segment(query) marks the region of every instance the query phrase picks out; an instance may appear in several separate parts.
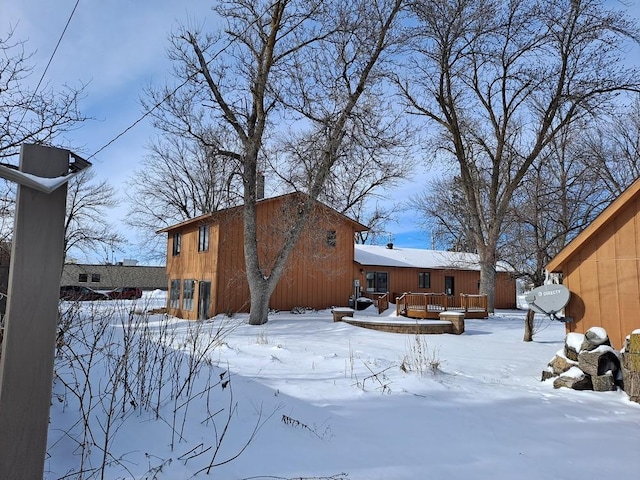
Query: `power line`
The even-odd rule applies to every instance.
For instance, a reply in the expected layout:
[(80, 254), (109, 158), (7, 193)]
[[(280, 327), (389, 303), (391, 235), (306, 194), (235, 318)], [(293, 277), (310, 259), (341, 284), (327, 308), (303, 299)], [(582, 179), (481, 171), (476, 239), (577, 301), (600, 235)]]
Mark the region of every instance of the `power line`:
[[(183, 87), (196, 77), (201, 71), (197, 70), (155, 104), (132, 123), (118, 134), (88, 157), (87, 160), (91, 159), (114, 143), (141, 122), (175, 94)], [(226, 45), (213, 55), (211, 59), (207, 62), (207, 66), (230, 47), (236, 41), (239, 36), (235, 36), (230, 39)], [(243, 33), (247, 33), (250, 28), (259, 22), (268, 11), (275, 6), (276, 2), (273, 2), (264, 12), (264, 13), (250, 23), (246, 28)]]
[[(200, 69), (188, 76), (182, 83), (181, 83), (159, 101), (154, 104), (151, 108), (147, 110), (138, 118), (113, 138), (88, 157), (87, 160), (89, 160), (107, 148), (127, 133), (147, 117), (178, 92), (183, 87), (200, 74)], [(234, 43), (235, 39), (232, 38), (229, 42), (212, 57), (207, 63), (207, 65), (213, 61)]]
[(88, 157), (87, 160), (89, 160), (118, 140), (142, 121), (165, 102), (178, 92), (177, 91), (183, 87), (199, 74), (199, 72), (195, 72), (161, 99), (160, 101), (156, 103), (131, 124), (100, 148)]
[(23, 115), (18, 124), (18, 128), (20, 127), (34, 98), (42, 83), (48, 70), (59, 47), (64, 37), (77, 8), (80, 0), (76, 0), (75, 4), (72, 11), (69, 16), (62, 32), (60, 36), (44, 70), (36, 87), (33, 92), (26, 106), (23, 111)]

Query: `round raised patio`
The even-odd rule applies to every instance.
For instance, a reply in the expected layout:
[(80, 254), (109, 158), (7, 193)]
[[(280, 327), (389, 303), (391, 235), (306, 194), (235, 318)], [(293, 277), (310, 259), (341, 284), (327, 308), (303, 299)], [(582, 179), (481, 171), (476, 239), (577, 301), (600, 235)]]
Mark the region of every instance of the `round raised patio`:
[(416, 319), (410, 319), (401, 317), (383, 318), (368, 317), (356, 318), (349, 316), (342, 316), (340, 320), (351, 325), (363, 328), (393, 333), (414, 334), (442, 334), (446, 333), (455, 334), (460, 334), (464, 332), (464, 314), (457, 312), (441, 312), (448, 315), (443, 316), (438, 320)]

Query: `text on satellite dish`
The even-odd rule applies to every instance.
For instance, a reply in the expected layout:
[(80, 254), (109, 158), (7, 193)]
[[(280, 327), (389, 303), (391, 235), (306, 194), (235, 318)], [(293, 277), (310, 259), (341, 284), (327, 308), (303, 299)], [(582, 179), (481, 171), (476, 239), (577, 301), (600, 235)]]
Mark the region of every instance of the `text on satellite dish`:
[(538, 295), (543, 296), (547, 296), (560, 294), (563, 291), (559, 289), (556, 290), (540, 292), (538, 292)]

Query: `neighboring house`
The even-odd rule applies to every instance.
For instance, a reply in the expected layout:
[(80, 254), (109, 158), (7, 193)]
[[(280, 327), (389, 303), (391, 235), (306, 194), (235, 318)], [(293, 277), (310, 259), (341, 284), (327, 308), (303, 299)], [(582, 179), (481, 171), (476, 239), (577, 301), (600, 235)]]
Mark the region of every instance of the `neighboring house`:
[(640, 327), (640, 179), (638, 179), (603, 211), (595, 220), (551, 260), (547, 266), (549, 273), (562, 273), (562, 282), (572, 293), (564, 314), (574, 320), (567, 325), (567, 331), (585, 333), (590, 327), (597, 326), (605, 328), (613, 345), (620, 350), (626, 337)]
[[(204, 215), (158, 231), (168, 235), (167, 272), (169, 290), (168, 313), (184, 319), (209, 318), (220, 313), (248, 312), (249, 306), (249, 290), (245, 275), (243, 207), (235, 207)], [(318, 202), (312, 216), (290, 256), (287, 265), (270, 299), (270, 308), (278, 310), (290, 310), (295, 307), (322, 309), (338, 305), (346, 305), (353, 290), (352, 266), (354, 255), (354, 236), (356, 232), (365, 231), (367, 227)], [(305, 198), (302, 194), (295, 193), (262, 200), (257, 203), (257, 234), (261, 265), (267, 265), (275, 256), (285, 232), (289, 230)]]
[[(479, 294), (480, 270), (478, 255), (469, 253), (441, 251), (407, 248), (398, 248), (389, 243), (387, 246), (355, 245), (355, 261), (354, 278), (359, 280), (361, 291), (366, 294), (390, 292), (389, 301), (395, 303), (395, 298), (406, 292), (417, 293), (443, 293), (454, 296), (461, 294)], [(516, 289), (515, 278), (505, 265), (499, 264), (497, 269), (495, 299), (495, 308), (507, 309), (516, 308)]]
[(161, 266), (145, 266), (114, 264), (100, 264), (99, 265), (68, 263), (64, 265), (61, 280), (61, 285), (73, 285), (86, 286), (96, 290), (110, 290), (120, 287), (136, 287), (144, 290), (167, 289), (167, 283), (166, 268)]

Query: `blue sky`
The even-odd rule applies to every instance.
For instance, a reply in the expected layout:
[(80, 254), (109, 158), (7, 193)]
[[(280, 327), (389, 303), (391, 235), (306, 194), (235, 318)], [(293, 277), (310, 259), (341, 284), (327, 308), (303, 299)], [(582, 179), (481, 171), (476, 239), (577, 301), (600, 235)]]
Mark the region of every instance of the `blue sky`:
[[(161, 85), (168, 77), (171, 67), (166, 57), (167, 37), (179, 22), (205, 24), (213, 17), (209, 1), (195, 1), (185, 2), (170, 0), (139, 1), (133, 0), (81, 0), (78, 5), (44, 79), (56, 90), (65, 84), (76, 86), (87, 82), (86, 94), (81, 104), (82, 113), (93, 118), (66, 136), (73, 151), (91, 160), (98, 179), (107, 179), (120, 195), (125, 189), (125, 182), (139, 166), (146, 153), (145, 146), (153, 133), (148, 121), (143, 121), (98, 154), (97, 152), (142, 116), (142, 110), (139, 102), (143, 87), (149, 84)], [(0, 5), (0, 31), (5, 32), (12, 26), (15, 30), (15, 39), (26, 40), (25, 51), (36, 53), (30, 61), (35, 66), (31, 81), (35, 85), (42, 74), (76, 4), (76, 0), (58, 0), (51, 2), (32, 0), (11, 1), (1, 0)], [(125, 236), (128, 230), (120, 223), (127, 213), (127, 205), (123, 204), (109, 213), (109, 219)], [(116, 260), (123, 258), (136, 258), (136, 252), (126, 248)]]
[[(212, 30), (216, 18), (211, 11), (212, 1), (196, 0), (186, 2), (171, 0), (114, 0), (96, 1), (80, 0), (45, 78), (55, 89), (66, 83), (73, 85), (87, 83), (86, 96), (81, 105), (83, 113), (94, 118), (67, 135), (73, 150), (91, 161), (99, 179), (108, 179), (119, 193), (126, 189), (125, 181), (140, 167), (140, 163), (146, 154), (145, 146), (154, 132), (146, 119), (99, 153), (104, 146), (142, 116), (139, 100), (143, 87), (149, 84), (161, 85), (169, 76), (171, 65), (166, 56), (169, 33), (180, 23), (202, 25)], [(15, 28), (15, 38), (27, 41), (26, 50), (35, 52), (32, 62), (35, 67), (31, 80), (36, 85), (76, 4), (76, 0), (57, 0), (53, 3), (39, 0), (22, 0), (18, 2), (1, 1), (0, 8), (0, 27), (4, 33), (11, 26)], [(407, 246), (425, 246), (424, 234), (418, 231), (411, 214), (397, 225), (390, 225), (396, 244)], [(121, 222), (127, 211), (127, 204), (110, 212), (110, 221), (124, 233), (128, 230)], [(406, 188), (387, 193), (387, 199), (407, 196)], [(125, 258), (136, 258), (136, 252), (126, 250), (119, 255)], [(420, 185), (427, 174), (421, 173), (414, 185)]]
[[(161, 85), (168, 77), (172, 67), (166, 56), (169, 33), (180, 23), (200, 25), (213, 31), (215, 19), (209, 0), (193, 0), (186, 2), (174, 0), (80, 0), (45, 78), (54, 89), (66, 83), (73, 85), (87, 82), (86, 96), (81, 105), (83, 113), (96, 119), (84, 123), (67, 137), (75, 152), (91, 159), (98, 178), (108, 180), (119, 193), (124, 192), (126, 180), (139, 168), (146, 153), (145, 146), (153, 133), (148, 122), (143, 121), (99, 153), (95, 153), (139, 119), (143, 113), (139, 101), (143, 87), (149, 84)], [(36, 51), (31, 61), (35, 67), (32, 79), (34, 85), (40, 77), (76, 4), (76, 0), (22, 0), (18, 1), (0, 0), (0, 31), (6, 32), (12, 25), (17, 39), (27, 40), (26, 51)], [(406, 209), (399, 217), (399, 222), (388, 226), (397, 246), (430, 248), (430, 238), (419, 230), (415, 212)], [(386, 198), (403, 201), (422, 189), (430, 175), (425, 166), (420, 166), (410, 183), (384, 193)], [(127, 211), (127, 206), (123, 205), (110, 213), (110, 220), (124, 233), (128, 232), (121, 222)], [(633, 1), (629, 12), (636, 17), (640, 17), (640, 2)], [(122, 258), (136, 258), (136, 251), (120, 252)]]

